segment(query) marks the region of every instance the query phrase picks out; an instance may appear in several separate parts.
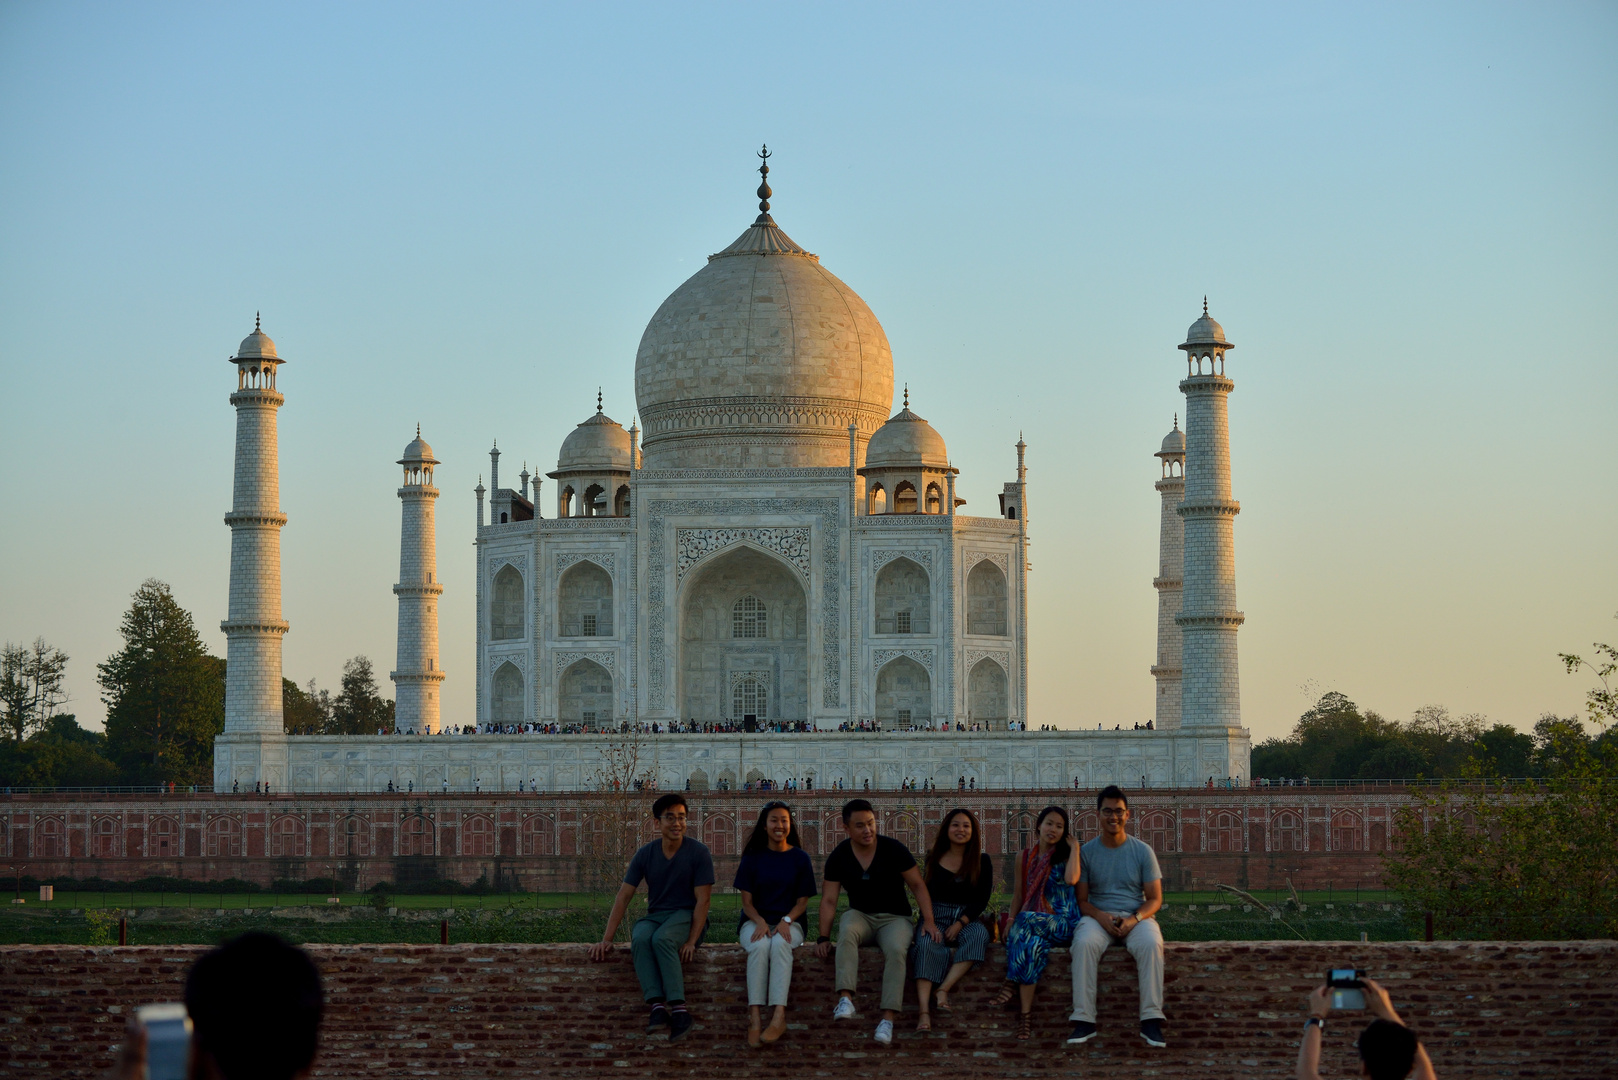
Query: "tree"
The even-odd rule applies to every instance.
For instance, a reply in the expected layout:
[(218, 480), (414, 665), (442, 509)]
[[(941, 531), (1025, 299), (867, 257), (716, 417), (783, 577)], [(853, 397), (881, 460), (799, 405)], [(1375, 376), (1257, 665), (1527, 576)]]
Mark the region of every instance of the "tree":
[(329, 691), (317, 688), (316, 679), (310, 678), (306, 691), (289, 679), (283, 679), (283, 707), (284, 729), (287, 734), (315, 735), (325, 733), (330, 725), (333, 712), (333, 702)]
[[(1602, 733), (1594, 740), (1585, 737), (1583, 720), (1546, 715), (1536, 726), (1532, 744), (1535, 762), (1548, 778), (1542, 783), (1417, 795), (1415, 808), (1401, 823), (1396, 851), (1387, 860), (1387, 879), (1404, 894), (1406, 915), (1414, 922), (1431, 912), (1436, 932), (1446, 937), (1474, 938), (1565, 939), (1618, 936), (1618, 781), (1618, 741), (1611, 737), (1618, 716), (1610, 685), (1618, 657), (1610, 645), (1596, 644), (1598, 660), (1589, 664), (1573, 654), (1560, 655), (1570, 674), (1588, 667), (1599, 679), (1586, 698), (1591, 721)], [(1483, 734), (1522, 752), (1521, 743), (1504, 739), (1497, 728)]]
[(380, 697), (371, 661), (362, 654), (351, 659), (344, 666), (339, 695), (331, 702), (331, 717), (326, 729), (327, 734), (366, 735), (374, 734), (380, 729), (391, 732), (394, 726), (395, 702)]
[(207, 654), (189, 613), (177, 604), (167, 584), (150, 578), (137, 589), (120, 627), (125, 646), (97, 668), (108, 711), (106, 724), (108, 752), (129, 783), (206, 783), (211, 779), (213, 738), (223, 730), (225, 661)]
[(39, 637), (31, 646), (6, 643), (0, 649), (0, 722), (15, 747), (20, 746), (27, 737), (44, 727), (66, 700), (63, 684), (68, 656)]
[(1530, 736), (1506, 724), (1496, 724), (1478, 736), (1473, 751), (1472, 760), (1479, 775), (1490, 777), (1526, 777), (1533, 773), (1534, 741)]

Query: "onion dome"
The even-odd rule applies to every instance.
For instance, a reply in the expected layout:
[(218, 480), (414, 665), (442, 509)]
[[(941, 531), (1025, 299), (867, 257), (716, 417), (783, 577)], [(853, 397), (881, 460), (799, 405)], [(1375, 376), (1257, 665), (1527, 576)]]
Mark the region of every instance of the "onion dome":
[(420, 437), (420, 428), (418, 423), (416, 437), (406, 447), (402, 457), (397, 463), (403, 465), (428, 464), (435, 465), (441, 463), (434, 457), (432, 449), (428, 443)]
[(1165, 436), (1162, 442), (1160, 451), (1154, 456), (1165, 457), (1178, 455), (1183, 456), (1186, 452), (1186, 441), (1184, 432), (1178, 428), (1176, 414), (1173, 428), (1169, 434)]
[(1203, 347), (1214, 346), (1225, 349), (1233, 348), (1234, 344), (1226, 339), (1223, 327), (1208, 314), (1206, 297), (1204, 297), (1203, 314), (1189, 327), (1186, 342), (1179, 348), (1189, 350)]
[(233, 361), (256, 360), (269, 360), (281, 364), (273, 340), (261, 330), (258, 316), (255, 315), (255, 330), (241, 342), (236, 356), (232, 358)]
[(580, 470), (595, 471), (630, 471), (630, 436), (622, 426), (603, 414), (598, 394), (598, 408), (596, 413), (580, 424), (564, 439), (558, 459), (557, 472), (550, 474), (553, 478), (560, 472)]
[(760, 186), (761, 211), (754, 223), (671, 294), (649, 321), (638, 348), (636, 366), (637, 407), (645, 428), (642, 444), (646, 468), (753, 466), (780, 467), (847, 467), (847, 428), (853, 423), (861, 443), (886, 420), (894, 392), (891, 348), (880, 324), (865, 301), (778, 227), (767, 211), (767, 184)]
[(865, 469), (922, 467), (950, 470), (945, 441), (925, 419), (911, 411), (906, 390), (903, 408), (872, 435), (866, 449)]

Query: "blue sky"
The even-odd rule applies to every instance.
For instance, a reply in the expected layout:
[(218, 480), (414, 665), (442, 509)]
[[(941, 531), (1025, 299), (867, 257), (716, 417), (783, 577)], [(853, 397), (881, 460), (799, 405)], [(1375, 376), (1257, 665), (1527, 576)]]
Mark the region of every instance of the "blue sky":
[(1611, 323), (1618, 291), (1618, 10), (1609, 4), (900, 6), (894, 5), (145, 5), (8, 3), (0, 11), (0, 639), (45, 637), (71, 654), (72, 709), (99, 723), (94, 664), (117, 648), (116, 622), (142, 578), (166, 579), (223, 654), (234, 374), (224, 362), (260, 310), (285, 359), (281, 425), (287, 675), (328, 685), (356, 652), (392, 666), (399, 514), (395, 460), (418, 422), (438, 453), (446, 720), (471, 717), (473, 488), (497, 437), (513, 475), (524, 460), (547, 467), (602, 385), (609, 415), (633, 419), (633, 350), (657, 303), (752, 220), (757, 144), (770, 142), (776, 220), (864, 297), (883, 322), (914, 405), (946, 437), (970, 512), (990, 513), (1022, 431), (1029, 444), (1033, 554), (1031, 720), (1073, 726), (1145, 720), (1152, 707), (1157, 447), (1179, 403), (1180, 342), (1204, 295), (1234, 341), (1232, 430), (1244, 709), (1257, 739), (1284, 732), (1316, 693), (1333, 688), (1398, 719), (1429, 702), (1523, 726), (1583, 699), (1554, 654), (1618, 636)]

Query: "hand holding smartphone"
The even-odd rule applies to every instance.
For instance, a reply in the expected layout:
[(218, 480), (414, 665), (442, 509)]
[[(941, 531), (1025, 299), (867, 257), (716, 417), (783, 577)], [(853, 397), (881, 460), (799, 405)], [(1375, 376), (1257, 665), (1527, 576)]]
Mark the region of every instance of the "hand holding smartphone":
[(1335, 1010), (1364, 1010), (1366, 1006), (1362, 980), (1365, 976), (1365, 971), (1356, 969), (1332, 969), (1329, 976), (1328, 986), (1331, 990), (1331, 1008)]
[(184, 1003), (173, 1002), (138, 1006), (134, 1012), (135, 1021), (146, 1033), (146, 1075), (149, 1080), (186, 1080), (192, 1032), (192, 1024)]

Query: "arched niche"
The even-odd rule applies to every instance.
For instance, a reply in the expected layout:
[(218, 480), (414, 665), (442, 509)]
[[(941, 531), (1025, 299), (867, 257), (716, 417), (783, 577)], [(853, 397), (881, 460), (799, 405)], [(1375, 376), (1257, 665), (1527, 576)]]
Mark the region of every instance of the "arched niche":
[(926, 488), (926, 495), (925, 500), (926, 508), (925, 512), (929, 514), (939, 514), (944, 512), (944, 497), (942, 489), (937, 483), (929, 483)]
[(524, 591), (522, 573), (508, 563), (495, 576), (491, 593), (490, 622), (490, 636), (492, 640), (521, 639), (524, 635)]
[(559, 720), (565, 724), (581, 724), (591, 730), (600, 730), (613, 722), (613, 677), (604, 667), (588, 659), (580, 659), (566, 669), (560, 682), (559, 693)]
[(609, 574), (593, 561), (581, 560), (563, 572), (558, 587), (558, 615), (560, 622), (559, 632), (561, 637), (609, 637), (613, 635), (613, 583)]
[(892, 513), (918, 513), (918, 498), (917, 491), (914, 485), (908, 481), (903, 481), (896, 485), (893, 496)]
[(909, 657), (901, 656), (892, 660), (878, 672), (876, 688), (876, 716), (882, 727), (890, 729), (928, 723), (931, 718), (932, 693), (929, 674), (922, 665)]
[(967, 634), (1007, 637), (1007, 590), (1005, 574), (991, 560), (985, 559), (978, 562), (967, 575)]
[(930, 579), (926, 571), (911, 559), (900, 557), (885, 564), (878, 572), (875, 587), (875, 634), (930, 634), (931, 597)]
[(968, 677), (968, 712), (970, 721), (988, 724), (994, 731), (1004, 729), (1009, 715), (1008, 679), (1005, 670), (994, 659), (982, 658), (971, 670)]
[(502, 724), (523, 722), (525, 709), (525, 687), (522, 673), (515, 664), (508, 661), (501, 664), (494, 673), (491, 685), (491, 721)]
[(733, 688), (737, 679), (755, 677), (768, 689), (767, 707), (762, 714), (773, 720), (792, 721), (808, 719), (807, 597), (803, 583), (791, 567), (773, 554), (741, 543), (710, 557), (691, 571), (683, 585), (679, 605), (679, 709), (682, 719), (708, 722), (736, 719)]
[(871, 485), (867, 497), (867, 515), (873, 515), (884, 514), (888, 512), (888, 496), (884, 486), (879, 482)]

